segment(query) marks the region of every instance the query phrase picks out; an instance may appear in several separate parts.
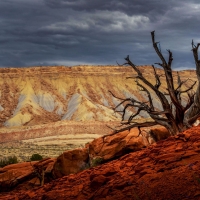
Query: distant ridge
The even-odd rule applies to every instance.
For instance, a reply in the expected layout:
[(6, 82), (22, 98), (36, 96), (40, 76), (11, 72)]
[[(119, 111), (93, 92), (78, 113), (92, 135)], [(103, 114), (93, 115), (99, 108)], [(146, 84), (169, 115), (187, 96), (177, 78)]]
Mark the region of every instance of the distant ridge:
[[(6, 126), (10, 127), (15, 126), (30, 126), (63, 120), (82, 121), (120, 121), (121, 117), (119, 113), (114, 113), (113, 108), (120, 102), (109, 94), (108, 89), (116, 95), (123, 98), (131, 97), (131, 96), (142, 101), (145, 101), (146, 97), (144, 93), (139, 91), (133, 79), (126, 79), (126, 77), (134, 76), (136, 74), (130, 66), (98, 66), (82, 65), (80, 66), (67, 67), (65, 66), (40, 66), (21, 68), (0, 68), (0, 86), (1, 90), (0, 99), (0, 126)], [(149, 66), (139, 66), (141, 72), (153, 82), (154, 81), (152, 68)], [(181, 77), (185, 79), (189, 77), (193, 80), (197, 78), (194, 70), (185, 70), (180, 72)], [(161, 106), (155, 97), (153, 100), (157, 108), (161, 109)], [(164, 72), (161, 69), (157, 69), (158, 73), (162, 74)], [(164, 83), (161, 87), (164, 91), (166, 87)], [(145, 113), (140, 116), (143, 117), (148, 117)], [(175, 80), (177, 78), (175, 71), (174, 73)]]

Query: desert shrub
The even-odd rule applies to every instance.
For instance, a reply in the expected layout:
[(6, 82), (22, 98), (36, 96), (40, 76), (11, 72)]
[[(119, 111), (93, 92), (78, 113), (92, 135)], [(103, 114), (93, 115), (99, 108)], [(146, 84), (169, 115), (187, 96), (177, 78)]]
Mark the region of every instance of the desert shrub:
[(33, 154), (30, 159), (31, 161), (35, 161), (42, 160), (44, 158), (39, 154)]
[(6, 158), (0, 160), (0, 167), (2, 167), (12, 164), (18, 163), (17, 158), (16, 156), (10, 156)]
[(90, 166), (93, 167), (97, 166), (103, 163), (103, 158), (99, 157), (95, 157), (97, 158), (94, 158), (91, 162)]

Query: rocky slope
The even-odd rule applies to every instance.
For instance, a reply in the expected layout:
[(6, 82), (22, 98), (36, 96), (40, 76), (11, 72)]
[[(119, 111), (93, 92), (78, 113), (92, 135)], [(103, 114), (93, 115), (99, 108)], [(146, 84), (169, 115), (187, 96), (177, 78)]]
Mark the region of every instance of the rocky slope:
[(146, 200), (175, 200), (184, 200), (188, 199), (192, 200), (196, 200), (200, 199), (200, 127), (194, 127), (174, 137), (169, 137), (168, 139), (157, 142), (157, 143), (137, 152), (130, 153), (116, 160), (83, 171), (76, 174), (72, 174), (52, 181), (42, 187), (36, 188), (31, 190), (27, 189), (18, 189), (9, 193), (2, 193), (0, 199), (12, 200), (33, 199), (37, 200), (44, 199), (48, 200), (52, 199), (63, 200), (67, 199), (72, 200), (106, 199), (111, 200), (125, 199)]
[[(58, 178), (72, 173), (76, 173), (88, 168), (104, 163), (117, 158), (129, 152), (133, 152), (139, 150), (152, 144), (159, 139), (159, 140), (169, 138), (169, 132), (163, 127), (158, 126), (150, 129), (141, 129), (141, 133), (139, 135), (139, 130), (135, 128), (121, 132), (117, 134), (113, 134), (105, 135), (101, 137), (95, 139), (91, 142), (89, 142), (82, 148), (78, 148), (70, 150), (66, 150), (63, 152), (55, 159), (46, 158), (36, 163), (28, 162), (10, 165), (0, 168), (0, 192), (7, 191), (11, 190), (17, 186), (17, 190), (24, 188), (29, 188), (37, 186), (41, 179), (41, 170), (44, 170), (44, 183), (48, 183), (50, 180)], [(33, 149), (33, 145), (31, 145), (24, 151), (23, 156), (31, 150), (32, 154), (35, 153)], [(50, 157), (49, 149), (46, 149), (45, 153)], [(50, 145), (48, 146), (56, 151), (55, 146)], [(16, 152), (16, 147), (14, 147), (14, 148)]]
[[(134, 73), (131, 67), (111, 66), (87, 66), (61, 67), (41, 67), (0, 69), (0, 126), (5, 126), (9, 127), (26, 125), (27, 126), (38, 125), (62, 120), (83, 121), (119, 121), (121, 118), (119, 113), (113, 113), (113, 109), (119, 102), (118, 100), (112, 97), (108, 90), (112, 91), (116, 95), (123, 98), (131, 96), (144, 102), (147, 98), (143, 92), (139, 91), (133, 79), (126, 79), (126, 77), (134, 76)], [(141, 66), (140, 69), (153, 83), (154, 81), (152, 67), (145, 66)], [(190, 76), (191, 80), (195, 80), (195, 71), (184, 71), (179, 74), (184, 80)], [(153, 94), (154, 103), (157, 108), (161, 107), (154, 94)], [(165, 90), (167, 84), (163, 84), (161, 88)], [(162, 69), (157, 69), (159, 74), (163, 73)], [(143, 113), (140, 117), (149, 117)], [(175, 79), (177, 79), (176, 73), (174, 71)]]

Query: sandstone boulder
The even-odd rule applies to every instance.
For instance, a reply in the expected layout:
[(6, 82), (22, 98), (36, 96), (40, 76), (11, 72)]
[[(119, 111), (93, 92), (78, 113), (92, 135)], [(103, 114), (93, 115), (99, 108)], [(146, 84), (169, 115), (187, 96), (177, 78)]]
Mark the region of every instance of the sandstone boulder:
[(150, 132), (151, 136), (156, 142), (167, 138), (171, 135), (170, 134), (169, 131), (164, 127), (159, 126), (151, 128)]
[(148, 142), (147, 139), (140, 134), (140, 136), (137, 128), (130, 129), (132, 130), (130, 131), (124, 131), (114, 135), (98, 138), (93, 140), (89, 145), (89, 150), (90, 162), (91, 162), (97, 158), (101, 157), (104, 162), (121, 156), (129, 152), (134, 151), (140, 150), (142, 148), (148, 146)]
[(35, 186), (39, 186), (41, 181), (38, 176), (40, 172), (40, 171), (37, 170), (44, 170), (44, 180), (43, 180), (46, 184), (49, 180), (49, 173), (51, 173), (55, 159), (50, 158), (46, 158), (40, 161), (28, 162), (13, 164), (6, 166), (5, 167), (0, 169), (0, 191), (8, 191), (17, 186), (20, 188), (31, 188)]
[(54, 165), (53, 173), (55, 177), (62, 177), (62, 176), (70, 174), (79, 172), (88, 167), (89, 158), (88, 149), (86, 148), (82, 148), (84, 149), (78, 148), (80, 149), (76, 149), (64, 152), (64, 153), (57, 158), (57, 160)]

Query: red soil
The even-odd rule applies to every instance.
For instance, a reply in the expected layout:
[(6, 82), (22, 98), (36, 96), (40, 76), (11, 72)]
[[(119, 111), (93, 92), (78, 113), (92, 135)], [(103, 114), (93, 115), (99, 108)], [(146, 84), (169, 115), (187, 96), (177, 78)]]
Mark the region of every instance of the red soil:
[(126, 155), (117, 160), (115, 160), (97, 167), (88, 169), (76, 174), (71, 175), (55, 180), (36, 189), (30, 190), (15, 190), (9, 193), (5, 193), (1, 194), (0, 199), (9, 200), (13, 199), (18, 200), (26, 200), (30, 199), (39, 200), (48, 200), (50, 199), (63, 200), (115, 200), (121, 199), (128, 200), (184, 200), (188, 199), (192, 200), (196, 200), (200, 199), (200, 127), (194, 127), (175, 137), (170, 137), (166, 140), (160, 141), (156, 144), (142, 150), (132, 153)]

